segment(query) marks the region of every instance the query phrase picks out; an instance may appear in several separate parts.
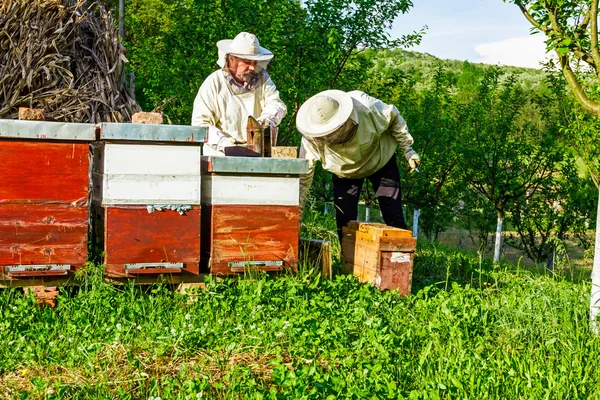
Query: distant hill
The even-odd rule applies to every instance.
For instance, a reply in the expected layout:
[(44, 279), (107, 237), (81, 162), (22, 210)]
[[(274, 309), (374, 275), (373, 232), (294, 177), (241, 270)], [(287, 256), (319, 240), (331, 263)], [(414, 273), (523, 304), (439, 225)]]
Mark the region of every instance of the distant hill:
[[(381, 72), (387, 74), (398, 73), (407, 78), (414, 80), (418, 86), (430, 84), (436, 70), (441, 66), (450, 82), (458, 86), (466, 79), (475, 78), (482, 75), (485, 69), (492, 67), (492, 65), (465, 61), (441, 59), (429, 54), (400, 49), (386, 50), (374, 50), (368, 49), (363, 52), (363, 56), (372, 62), (372, 72)], [(518, 81), (524, 89), (528, 89), (536, 91), (546, 87), (545, 82), (546, 71), (523, 67), (505, 66), (495, 66), (506, 73), (506, 76), (515, 75)]]

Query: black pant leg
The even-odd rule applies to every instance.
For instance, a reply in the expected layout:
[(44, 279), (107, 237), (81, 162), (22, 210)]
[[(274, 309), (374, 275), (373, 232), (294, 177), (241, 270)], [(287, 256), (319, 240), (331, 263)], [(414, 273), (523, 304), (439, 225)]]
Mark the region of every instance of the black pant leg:
[(399, 170), (396, 161), (395, 155), (379, 170), (368, 177), (372, 185), (378, 199), (384, 221), (387, 225), (403, 229), (407, 229), (407, 225), (404, 218), (402, 204)]
[(333, 174), (334, 205), (336, 209), (336, 220), (338, 237), (339, 237), (341, 243), (342, 235), (342, 227), (346, 225), (349, 221), (358, 219), (358, 205), (360, 194), (364, 179), (356, 179), (340, 178)]

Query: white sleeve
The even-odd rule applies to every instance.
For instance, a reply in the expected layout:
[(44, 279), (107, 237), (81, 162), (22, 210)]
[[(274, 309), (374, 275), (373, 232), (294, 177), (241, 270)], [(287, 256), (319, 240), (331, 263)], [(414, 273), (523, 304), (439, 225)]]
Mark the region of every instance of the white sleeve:
[(214, 102), (217, 97), (216, 89), (212, 83), (212, 76), (209, 76), (202, 84), (194, 101), (191, 122), (191, 126), (210, 126), (217, 127), (217, 122), (216, 117), (213, 111), (215, 108)]
[(287, 108), (281, 99), (280, 100), (279, 92), (270, 77), (268, 77), (263, 86), (263, 106), (261, 116), (272, 121), (278, 126), (287, 113)]
[(362, 103), (369, 108), (371, 112), (370, 116), (374, 124), (382, 131), (387, 130), (394, 138), (399, 147), (406, 153), (412, 150), (413, 139), (409, 132), (405, 121), (395, 106), (383, 102), (361, 91), (348, 92), (353, 97), (357, 99)]
[(299, 196), (300, 206), (300, 211), (302, 214), (310, 188), (311, 188), (317, 161), (319, 158), (318, 151), (313, 145), (303, 138), (301, 144), (299, 158), (303, 158), (308, 160), (308, 170), (306, 174), (300, 175), (300, 192)]
[(402, 150), (405, 154), (412, 150), (412, 145), (414, 141), (411, 135), (408, 130), (406, 122), (400, 114), (398, 110), (395, 106), (392, 106), (391, 115), (393, 118), (390, 125), (389, 131), (394, 137), (397, 143)]
[(214, 102), (217, 97), (217, 89), (214, 84), (215, 80), (212, 74), (204, 81), (199, 90), (194, 102), (191, 123), (192, 126), (208, 126), (207, 141), (206, 145), (216, 151), (222, 153), (224, 147), (234, 145), (234, 139), (230, 136), (225, 134), (219, 129), (217, 119), (213, 110), (217, 107)]

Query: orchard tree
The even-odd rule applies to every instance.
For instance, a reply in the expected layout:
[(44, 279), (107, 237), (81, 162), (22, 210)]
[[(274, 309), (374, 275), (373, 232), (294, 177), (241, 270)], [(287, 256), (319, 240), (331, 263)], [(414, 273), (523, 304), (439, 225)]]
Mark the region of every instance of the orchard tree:
[(479, 85), (475, 98), (464, 108), (465, 114), (460, 125), (461, 132), (459, 138), (461, 146), (461, 173), (472, 189), (488, 199), (497, 211), (497, 224), (494, 257), (495, 262), (499, 261), (504, 217), (509, 209), (516, 203), (524, 201), (557, 171), (560, 155), (554, 142), (554, 134), (540, 125), (527, 113), (532, 106), (525, 92), (517, 85), (514, 77), (510, 76), (504, 83), (500, 83), (501, 71), (493, 66), (485, 74)]
[(399, 39), (392, 39), (388, 33), (392, 23), (400, 14), (408, 11), (412, 5), (411, 0), (308, 0), (300, 2), (296, 0), (258, 0), (251, 2), (227, 2), (219, 0), (128, 0), (126, 14), (128, 56), (137, 78), (137, 87), (141, 90), (140, 101), (147, 110), (165, 98), (174, 97), (174, 101), (167, 107), (174, 122), (188, 124), (194, 98), (201, 83), (217, 66), (217, 42), (222, 39), (232, 38), (242, 30), (257, 34), (262, 46), (274, 52), (275, 57), (269, 70), (289, 111), (280, 130), (280, 138), (293, 144), (300, 141), (294, 123), (296, 112), (304, 101), (318, 92), (335, 87), (345, 89), (344, 79), (349, 78), (355, 83), (366, 70), (354, 67), (351, 74), (345, 75), (346, 66), (365, 47), (388, 47), (412, 43), (419, 40), (421, 33), (410, 33)]
[[(415, 211), (412, 224), (418, 226), (419, 214), (423, 220), (422, 227), (425, 234), (431, 238), (437, 238), (438, 234), (450, 223), (458, 200), (458, 182), (455, 178), (458, 155), (458, 144), (455, 134), (458, 123), (456, 119), (456, 103), (453, 94), (456, 88), (449, 82), (446, 70), (439, 64), (434, 73), (432, 86), (419, 93), (417, 99), (406, 96), (399, 96), (393, 104), (397, 104), (407, 122), (409, 129), (415, 140), (414, 148), (422, 158), (423, 167), (419, 173), (410, 173), (407, 167), (403, 177), (403, 198)], [(406, 165), (402, 156), (399, 165)]]
[[(598, 41), (598, 14), (599, 0), (566, 1), (562, 0), (504, 0), (514, 4), (519, 7), (524, 16), (532, 25), (535, 31), (544, 33), (547, 38), (547, 51), (555, 51), (562, 72), (577, 101), (585, 111), (596, 117), (600, 117), (600, 96), (598, 96), (598, 87), (600, 83), (600, 49)], [(594, 329), (597, 329), (596, 319), (600, 309), (600, 185), (599, 192), (598, 211), (596, 221), (596, 239), (592, 279), (590, 314)], [(594, 147), (588, 148), (576, 147), (581, 154), (583, 159), (600, 159), (600, 132), (585, 129), (578, 132), (572, 132), (575, 142), (584, 143), (594, 143)], [(589, 68), (590, 74), (586, 75), (578, 74), (574, 67), (583, 64)], [(598, 168), (590, 170), (597, 187), (600, 180)], [(590, 75), (591, 82), (585, 82)]]
[(555, 262), (554, 257), (557, 242), (564, 241), (568, 233), (572, 233), (577, 238), (585, 236), (586, 222), (588, 215), (586, 207), (587, 203), (585, 190), (587, 181), (578, 177), (575, 164), (566, 162), (561, 165), (560, 173), (547, 180), (533, 193), (529, 196), (527, 202), (518, 202), (511, 210), (511, 216), (510, 220), (519, 237), (517, 240), (511, 238), (510, 245), (525, 252), (529, 258), (538, 263), (546, 263), (548, 267), (552, 268)]

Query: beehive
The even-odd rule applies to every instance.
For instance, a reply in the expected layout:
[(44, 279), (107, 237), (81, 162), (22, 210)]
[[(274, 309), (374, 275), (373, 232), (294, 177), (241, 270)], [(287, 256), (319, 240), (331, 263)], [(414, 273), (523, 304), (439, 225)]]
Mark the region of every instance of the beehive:
[(204, 156), (202, 163), (202, 196), (203, 218), (202, 248), (204, 264), (209, 267), (212, 274), (228, 274), (242, 272), (248, 269), (258, 269), (267, 271), (296, 270), (298, 258), (299, 224), (300, 211), (299, 206), (299, 176), (307, 172), (307, 161), (298, 159), (279, 159), (252, 157), (224, 157)]
[(201, 184), (200, 177), (201, 145), (205, 136), (205, 128), (184, 126), (128, 124), (105, 124), (100, 125), (101, 141), (94, 145), (94, 207), (95, 237), (99, 240), (98, 247), (102, 250), (106, 276), (116, 278), (124, 278), (162, 274), (198, 274), (200, 262), (200, 225), (201, 215), (200, 194)]
[(88, 258), (88, 231), (90, 215), (89, 189), (90, 163), (90, 143), (95, 137), (95, 125), (36, 121), (0, 120), (0, 280), (7, 281), (25, 279), (66, 277), (84, 265)]
[(411, 290), (413, 261), (416, 248), (416, 238), (412, 237), (411, 231), (387, 226), (382, 224), (351, 221), (342, 231), (343, 235), (342, 242), (342, 254), (346, 273), (354, 274), (360, 281), (371, 284), (380, 289), (397, 289), (400, 295), (409, 295)]

